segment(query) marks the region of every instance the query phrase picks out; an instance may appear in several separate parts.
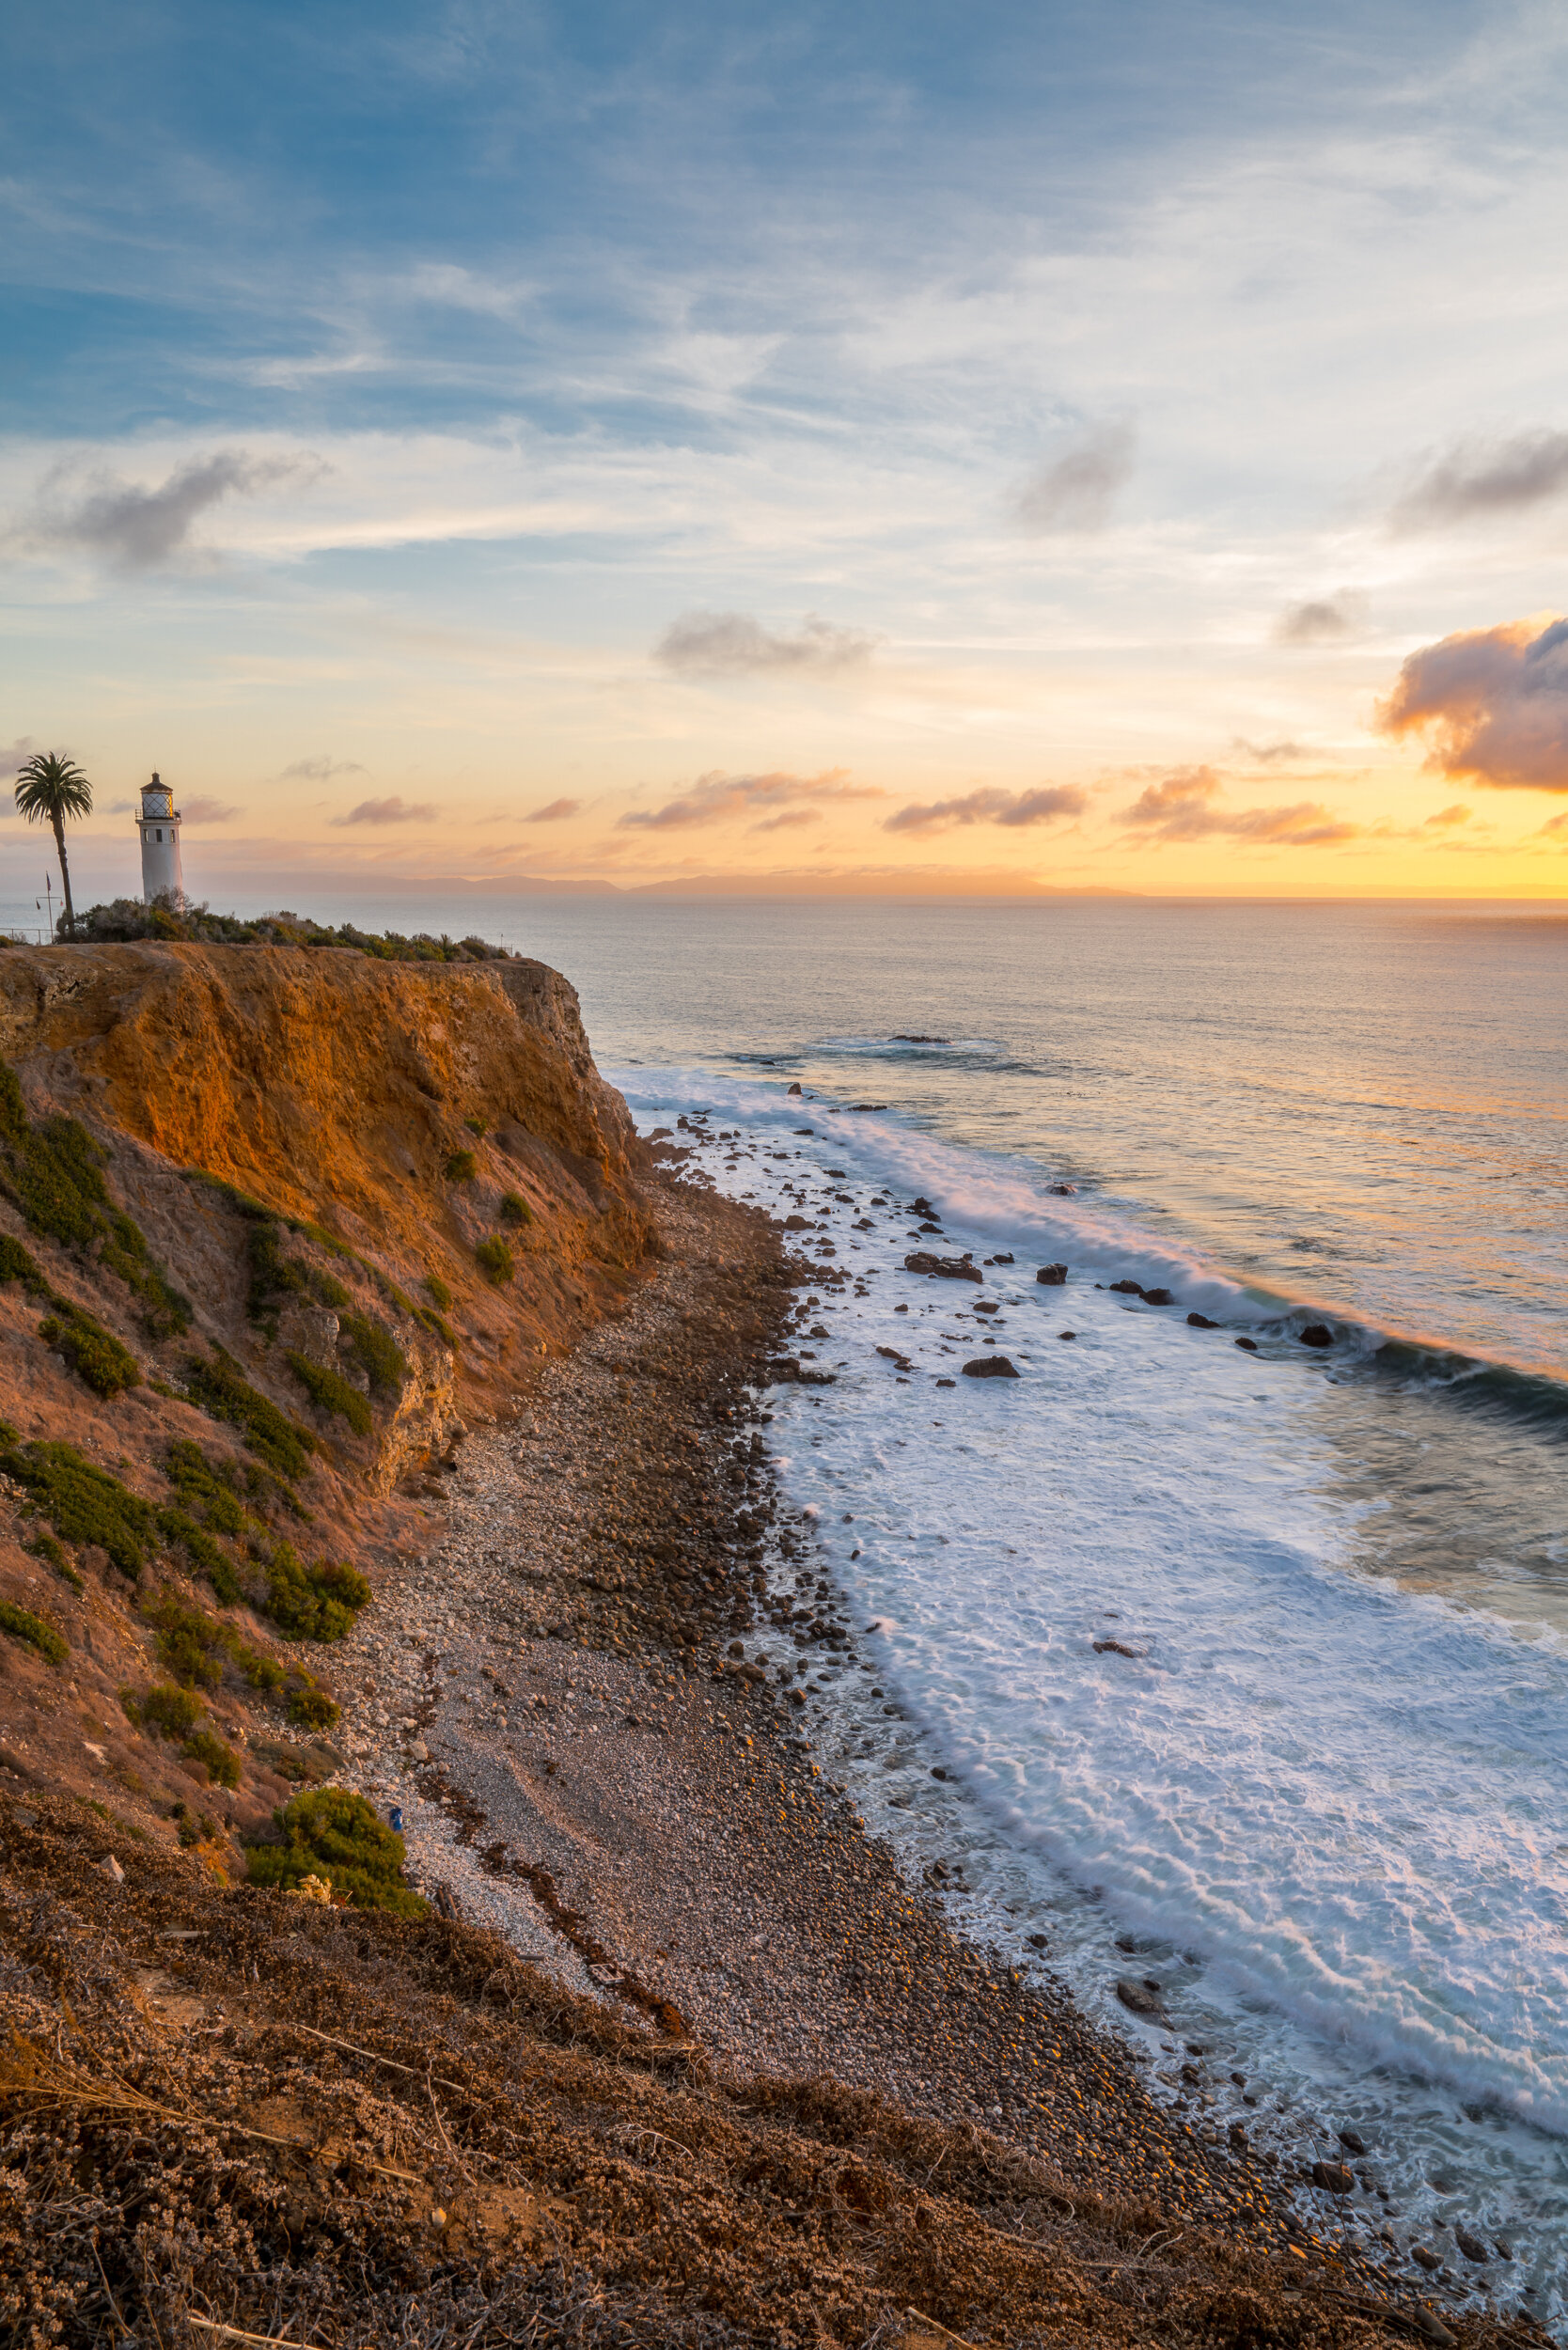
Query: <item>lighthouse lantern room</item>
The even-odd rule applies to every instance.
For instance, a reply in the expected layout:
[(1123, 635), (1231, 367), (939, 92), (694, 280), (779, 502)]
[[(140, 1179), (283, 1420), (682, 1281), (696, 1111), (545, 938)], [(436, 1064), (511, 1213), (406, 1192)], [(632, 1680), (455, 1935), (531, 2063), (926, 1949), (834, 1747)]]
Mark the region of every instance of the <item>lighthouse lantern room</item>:
[(142, 789), (140, 812), (137, 820), (141, 844), (143, 896), (148, 904), (166, 895), (177, 904), (184, 903), (180, 837), (180, 816), (174, 807), (172, 791), (163, 784), (157, 772)]

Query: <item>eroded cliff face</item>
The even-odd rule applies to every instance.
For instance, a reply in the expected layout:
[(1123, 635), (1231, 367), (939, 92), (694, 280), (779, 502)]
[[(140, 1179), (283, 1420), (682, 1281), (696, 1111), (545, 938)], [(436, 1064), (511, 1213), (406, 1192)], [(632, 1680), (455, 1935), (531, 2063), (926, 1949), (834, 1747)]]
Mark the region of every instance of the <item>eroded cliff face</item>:
[[(210, 1680), (247, 1756), (240, 1786), (220, 1798), (240, 1824), (282, 1797), (288, 1778), (257, 1759), (277, 1723), (251, 1721), (224, 1655), (284, 1656), (294, 1695), (331, 1666), (329, 1649), (288, 1644), (281, 1626), (330, 1616), (329, 1584), (292, 1585), (323, 1559), (374, 1575), (389, 1546), (419, 1543), (450, 1443), (475, 1417), (504, 1417), (541, 1359), (619, 1302), (657, 1241), (634, 1177), (635, 1136), (623, 1103), (597, 1075), (571, 985), (535, 962), (456, 966), (382, 964), (351, 952), (147, 944), (0, 951), (0, 1057), (20, 1083), (0, 1122), (0, 1597), (56, 1629), (71, 1647), (68, 1666), (10, 1637), (0, 1645), (0, 1763), (84, 1788), (104, 1773), (155, 1794), (213, 1782), (193, 1756), (133, 1725), (116, 1691), (149, 1687), (172, 1650), (147, 1623), (162, 1591), (233, 1629)], [(76, 1469), (40, 1449), (64, 1445), (151, 1516), (133, 1574), (93, 1514), (126, 1512), (108, 1486), (78, 1512), (73, 1540), (37, 1480)]]

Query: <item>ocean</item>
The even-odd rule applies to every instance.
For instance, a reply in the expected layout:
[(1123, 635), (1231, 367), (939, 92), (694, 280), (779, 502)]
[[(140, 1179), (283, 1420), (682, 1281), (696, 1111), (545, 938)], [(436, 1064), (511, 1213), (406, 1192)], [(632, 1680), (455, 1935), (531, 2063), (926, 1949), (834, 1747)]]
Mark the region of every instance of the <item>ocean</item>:
[[(1349, 2207), (1320, 2198), (1321, 2233), (1382, 2229), (1432, 2245), (1461, 2283), (1568, 2324), (1568, 923), (1541, 907), (1071, 900), (1028, 903), (538, 898), (350, 906), (367, 925), (481, 932), (557, 965), (577, 984), (596, 1057), (647, 1132), (671, 1127), (721, 1188), (803, 1219), (799, 1245), (845, 1278), (804, 1299), (795, 1352), (833, 1385), (770, 1388), (770, 1437), (786, 1494), (814, 1518), (822, 1570), (854, 1601), (874, 1674), (824, 1667), (804, 1720), (819, 1759), (972, 1930), (1056, 1979), (1142, 2054), (1153, 2090), (1222, 2136), (1233, 2120), (1294, 2162), (1339, 2154), (1341, 2129), (1368, 2147)], [(971, 1259), (979, 1282), (906, 1271), (914, 1250)], [(1139, 2019), (1117, 1995), (1125, 1981), (1158, 1983), (1160, 2013)], [(964, 1365), (1000, 1354), (1017, 1377), (966, 1375)], [(1484, 2267), (1455, 2248), (1456, 2223), (1488, 2248)], [(1203, 2087), (1180, 2077), (1200, 2049)]]

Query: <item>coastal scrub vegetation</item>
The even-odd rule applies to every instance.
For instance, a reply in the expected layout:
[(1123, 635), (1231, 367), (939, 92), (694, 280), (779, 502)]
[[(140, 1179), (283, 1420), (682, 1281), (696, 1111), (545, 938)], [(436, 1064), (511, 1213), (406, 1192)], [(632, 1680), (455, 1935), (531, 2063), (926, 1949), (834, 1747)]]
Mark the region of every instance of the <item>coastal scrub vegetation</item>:
[[(178, 905), (166, 895), (150, 904), (124, 898), (98, 904), (75, 917), (75, 941), (101, 944), (149, 941), (348, 950), (383, 961), (463, 964), (519, 959), (505, 948), (472, 934), (457, 941), (447, 934), (368, 932), (350, 923), (324, 925), (293, 911), (281, 910), (251, 918), (212, 911), (208, 905)], [(64, 942), (71, 935), (62, 914), (55, 933)]]
[(497, 1235), (479, 1242), (475, 1250), (476, 1261), (485, 1278), (498, 1288), (512, 1280), (515, 1271), (515, 1262), (510, 1246)]
[(516, 1191), (507, 1191), (502, 1194), (499, 1204), (499, 1218), (506, 1225), (522, 1228), (530, 1225), (533, 1220), (533, 1212), (527, 1201)]
[(294, 1480), (303, 1475), (319, 1445), (316, 1436), (288, 1417), (244, 1380), (233, 1359), (219, 1348), (209, 1357), (190, 1356), (182, 1367), (193, 1399), (212, 1417), (238, 1427), (247, 1447), (280, 1478)]
[(357, 1910), (384, 1909), (410, 1918), (424, 1918), (428, 1904), (408, 1888), (404, 1875), (406, 1851), (403, 1839), (382, 1822), (365, 1797), (329, 1786), (299, 1795), (274, 1815), (278, 1841), (246, 1845), (248, 1882), (258, 1887), (295, 1891), (311, 1875), (327, 1883)]
[(445, 1162), (444, 1172), (447, 1181), (466, 1183), (474, 1181), (477, 1174), (477, 1163), (474, 1152), (463, 1148), (452, 1152)]
[(6, 1600), (0, 1600), (0, 1630), (11, 1637), (31, 1646), (51, 1664), (61, 1665), (69, 1653), (69, 1643), (57, 1630), (30, 1610)]
[(298, 1351), (289, 1350), (284, 1356), (290, 1370), (307, 1392), (315, 1407), (327, 1415), (343, 1418), (356, 1435), (368, 1436), (373, 1431), (373, 1418), (368, 1402), (343, 1375), (331, 1368), (316, 1364)]

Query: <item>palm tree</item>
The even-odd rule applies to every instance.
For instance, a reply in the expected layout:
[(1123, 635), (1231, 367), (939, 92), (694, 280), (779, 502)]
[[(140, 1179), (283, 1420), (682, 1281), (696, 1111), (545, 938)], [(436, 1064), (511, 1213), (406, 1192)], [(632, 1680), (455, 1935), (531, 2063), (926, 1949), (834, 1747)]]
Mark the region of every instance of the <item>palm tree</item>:
[(52, 826), (57, 849), (64, 890), (68, 932), (74, 939), (74, 916), (64, 834), (64, 821), (79, 819), (92, 812), (92, 788), (89, 781), (70, 758), (52, 752), (35, 754), (20, 768), (14, 794), (18, 810), (30, 822), (47, 821)]

